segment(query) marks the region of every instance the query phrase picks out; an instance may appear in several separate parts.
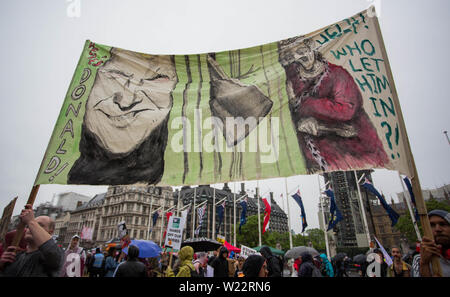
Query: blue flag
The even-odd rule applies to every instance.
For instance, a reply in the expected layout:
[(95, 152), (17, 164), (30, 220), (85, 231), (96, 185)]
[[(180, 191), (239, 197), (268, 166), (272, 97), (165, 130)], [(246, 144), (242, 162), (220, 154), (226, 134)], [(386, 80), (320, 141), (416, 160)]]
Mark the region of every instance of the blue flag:
[(408, 178), (406, 177), (405, 176), (404, 181), (408, 189), (411, 199), (411, 201), (414, 207), (415, 213), (415, 217), (417, 223), (418, 221), (419, 223), (420, 219), (416, 205), (416, 203), (414, 193), (413, 193), (411, 184)]
[(308, 225), (306, 219), (306, 215), (303, 204), (302, 199), (300, 195), (300, 194), (299, 190), (297, 193), (291, 196), (297, 203), (300, 207), (301, 211), (302, 229), (302, 233), (303, 233)]
[(240, 202), (242, 209), (240, 220), (239, 230), (239, 234), (241, 234), (241, 227), (246, 224), (246, 220), (247, 204), (247, 198), (244, 199), (244, 200)]
[(397, 213), (390, 207), (382, 196), (375, 188), (370, 182), (367, 178), (366, 178), (364, 183), (361, 185), (375, 195), (380, 201), (383, 207), (386, 211), (392, 223), (391, 226), (394, 226), (397, 222), (399, 218), (399, 214)]
[(334, 192), (330, 189), (329, 189), (325, 191), (325, 192), (330, 199), (330, 218), (327, 231), (328, 231), (335, 227), (336, 224), (343, 219), (341, 212), (339, 210), (335, 201)]
[(152, 218), (152, 223), (153, 223), (151, 228), (150, 228), (149, 232), (151, 232), (151, 231), (153, 227), (153, 225), (154, 227), (159, 216), (159, 212), (157, 211), (153, 213)]
[(223, 219), (224, 215), (225, 204), (225, 200), (222, 204), (217, 207), (217, 211), (219, 220), (219, 223), (216, 229), (216, 233), (218, 233), (220, 229)]

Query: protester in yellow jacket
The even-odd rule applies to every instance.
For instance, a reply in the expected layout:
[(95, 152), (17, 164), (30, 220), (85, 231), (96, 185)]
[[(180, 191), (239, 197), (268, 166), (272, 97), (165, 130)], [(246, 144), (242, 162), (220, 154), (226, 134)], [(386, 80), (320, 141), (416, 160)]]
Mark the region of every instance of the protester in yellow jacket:
[(196, 270), (195, 269), (194, 265), (192, 264), (194, 251), (192, 247), (190, 246), (184, 246), (180, 251), (178, 254), (179, 259), (181, 263), (180, 266), (179, 270), (176, 276), (170, 266), (168, 268), (167, 266), (166, 275), (168, 277), (192, 277), (192, 272)]

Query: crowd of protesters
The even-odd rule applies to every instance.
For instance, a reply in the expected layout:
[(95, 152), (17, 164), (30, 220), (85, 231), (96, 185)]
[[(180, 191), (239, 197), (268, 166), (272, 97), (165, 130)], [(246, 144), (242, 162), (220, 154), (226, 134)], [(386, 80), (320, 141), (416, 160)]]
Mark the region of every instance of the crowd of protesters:
[[(163, 252), (156, 258), (139, 258), (139, 247), (129, 244), (127, 254), (113, 247), (103, 250), (99, 248), (92, 250), (85, 250), (79, 246), (79, 236), (74, 236), (65, 251), (58, 246), (52, 236), (56, 224), (50, 217), (42, 216), (35, 218), (31, 205), (27, 205), (20, 215), (20, 219), (26, 226), (24, 235), (17, 247), (10, 245), (14, 232), (9, 233), (0, 250), (0, 276), (97, 277), (284, 277), (288, 276), (309, 277), (348, 277), (349, 268), (357, 266), (361, 277), (373, 276), (390, 277), (407, 277), (432, 276), (431, 259), (433, 255), (439, 256), (443, 277), (450, 277), (450, 214), (442, 210), (434, 210), (429, 213), (430, 223), (435, 240), (424, 237), (413, 254), (402, 255), (401, 248), (391, 247), (389, 255), (381, 249), (369, 249), (367, 260), (359, 265), (355, 265), (349, 257), (329, 259), (325, 254), (315, 255), (305, 252), (296, 259), (289, 261), (273, 254), (269, 247), (263, 246), (258, 254), (254, 254), (247, 257), (229, 251), (224, 245), (211, 253), (199, 252), (195, 253), (191, 246), (184, 246), (176, 253)], [(370, 267), (378, 266), (378, 276), (368, 273)]]

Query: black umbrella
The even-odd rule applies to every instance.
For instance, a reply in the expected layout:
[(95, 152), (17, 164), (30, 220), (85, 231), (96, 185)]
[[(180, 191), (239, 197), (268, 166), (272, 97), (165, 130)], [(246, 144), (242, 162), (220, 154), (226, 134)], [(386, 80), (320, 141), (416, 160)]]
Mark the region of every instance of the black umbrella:
[(353, 257), (353, 262), (356, 264), (361, 264), (365, 263), (367, 258), (366, 255), (363, 254), (359, 254)]
[(188, 239), (183, 242), (182, 241), (181, 247), (187, 246), (191, 246), (194, 250), (194, 252), (204, 252), (217, 250), (222, 244), (215, 240), (210, 239), (203, 237), (199, 238), (192, 238)]
[(339, 253), (334, 257), (335, 261), (340, 261), (344, 259), (347, 255), (346, 253)]

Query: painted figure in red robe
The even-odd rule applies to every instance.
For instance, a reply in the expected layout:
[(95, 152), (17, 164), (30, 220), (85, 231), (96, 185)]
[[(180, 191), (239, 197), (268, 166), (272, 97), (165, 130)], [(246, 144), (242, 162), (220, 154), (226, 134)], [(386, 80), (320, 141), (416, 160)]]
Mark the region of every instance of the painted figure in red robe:
[(328, 171), (375, 168), (384, 167), (389, 160), (375, 129), (363, 108), (362, 96), (351, 75), (343, 67), (327, 62), (319, 51), (315, 50), (313, 40), (302, 37), (297, 37), (279, 42), (279, 60), (286, 72), (286, 84), (292, 120), (297, 130), (297, 136), (300, 147), (305, 157), (307, 169), (309, 173)]

